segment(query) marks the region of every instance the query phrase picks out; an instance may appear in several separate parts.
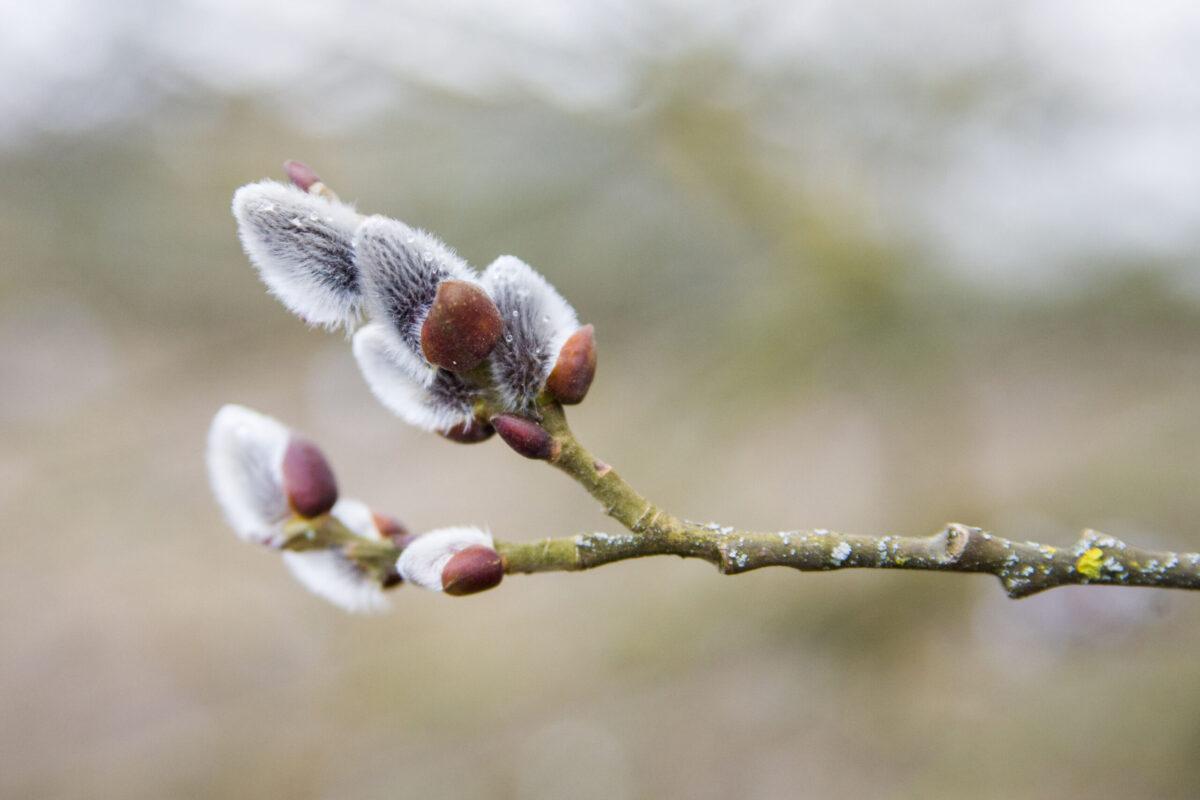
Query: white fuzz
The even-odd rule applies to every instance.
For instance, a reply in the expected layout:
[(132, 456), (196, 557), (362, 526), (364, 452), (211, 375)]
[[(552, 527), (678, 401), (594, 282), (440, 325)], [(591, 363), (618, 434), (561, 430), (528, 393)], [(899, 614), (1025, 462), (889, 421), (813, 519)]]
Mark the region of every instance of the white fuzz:
[(333, 328), (352, 325), (360, 316), (362, 295), (354, 254), (353, 236), (362, 219), (349, 205), (304, 192), (297, 187), (269, 180), (241, 187), (234, 195), (232, 207), (244, 249), (270, 291), (290, 310), (311, 324)]
[[(365, 574), (338, 550), (286, 551), (282, 554), (285, 564), (293, 576), (312, 593), (351, 613), (372, 613), (386, 610), (391, 605), (379, 583)], [(377, 541), (382, 539), (369, 508), (360, 501), (347, 498), (338, 501), (330, 513), (360, 537)]]
[(312, 551), (286, 551), (282, 554), (284, 562), (295, 579), (311, 592), (345, 611), (353, 613), (374, 613), (388, 610), (390, 604), (379, 583), (364, 575), (357, 566), (338, 551), (332, 550)]
[(359, 537), (374, 541), (382, 541), (384, 537), (378, 529), (374, 515), (369, 506), (361, 501), (350, 498), (342, 498), (337, 501), (329, 513), (336, 518), (347, 528)]
[(290, 436), (288, 429), (277, 420), (241, 406), (231, 404), (221, 408), (212, 420), (207, 443), (207, 461), (210, 483), (217, 500), (228, 522), (241, 539), (277, 547), (282, 537), (282, 523), (290, 516), (282, 479), (282, 462)]
[(444, 431), (458, 424), (468, 422), (474, 418), (474, 401), (478, 393), (457, 376), (443, 370), (436, 370), (430, 383), (424, 386), (417, 382), (397, 359), (392, 337), (382, 322), (373, 322), (358, 330), (353, 338), (353, 350), (360, 369), (372, 392), (381, 403), (407, 423), (428, 431)]
[(397, 563), (398, 572), (406, 581), (434, 591), (442, 591), (442, 573), (446, 564), (453, 555), (468, 547), (479, 545), (494, 547), (491, 535), (475, 527), (455, 527), (432, 531), (416, 538), (402, 552)]
[(421, 329), (435, 298), (438, 286), (444, 280), (451, 279), (478, 282), (475, 272), (448, 247), (434, 236), (384, 216), (374, 216), (367, 219), (357, 231), (354, 241), (357, 267), (361, 276), (365, 304), (372, 318), (385, 324), (391, 336), (395, 362), (420, 383), (427, 385), (434, 380), (436, 370), (425, 360), (421, 347)]
[(491, 373), (502, 400), (509, 410), (526, 411), (531, 408), (556, 362), (561, 347), (579, 326), (574, 310), (558, 292), (538, 273), (518, 258), (511, 256), (500, 256), (483, 273), (483, 284), (496, 304), (504, 321), (504, 332), (490, 357)]

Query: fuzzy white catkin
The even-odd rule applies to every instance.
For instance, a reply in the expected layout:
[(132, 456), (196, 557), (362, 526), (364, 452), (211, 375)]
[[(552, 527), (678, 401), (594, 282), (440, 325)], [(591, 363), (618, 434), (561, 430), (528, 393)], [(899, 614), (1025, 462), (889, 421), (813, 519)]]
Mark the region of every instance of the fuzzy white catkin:
[[(343, 610), (353, 613), (376, 613), (388, 609), (390, 604), (379, 582), (367, 575), (339, 550), (285, 551), (282, 555), (286, 566), (295, 579), (311, 592)], [(339, 499), (330, 513), (358, 536), (375, 541), (383, 539), (376, 525), (371, 510), (362, 502), (349, 498)]]
[(361, 314), (362, 291), (354, 253), (354, 235), (363, 218), (345, 203), (310, 194), (294, 186), (267, 180), (241, 187), (234, 195), (232, 206), (243, 248), (268, 288), (287, 308), (311, 324), (332, 328), (352, 326)]
[(279, 421), (242, 406), (231, 404), (221, 408), (212, 420), (207, 441), (207, 465), (212, 490), (228, 522), (241, 539), (262, 544), (278, 545), (282, 531), (281, 527), (289, 512), (282, 476), (282, 462), (290, 437), (288, 429)]
[(453, 527), (432, 531), (416, 538), (402, 552), (397, 563), (397, 569), (404, 580), (432, 591), (442, 591), (442, 573), (449, 559), (455, 554), (468, 547), (479, 545), (494, 548), (493, 537), (488, 533), (475, 527)]
[(458, 424), (471, 421), (474, 416), (473, 405), (477, 392), (456, 375), (439, 370), (430, 384), (424, 386), (415, 380), (399, 361), (392, 337), (381, 322), (373, 322), (358, 330), (353, 339), (353, 351), (360, 369), (372, 392), (381, 403), (407, 423), (428, 431), (446, 430)]
[(553, 369), (563, 344), (579, 326), (575, 312), (563, 297), (539, 274), (515, 256), (500, 256), (484, 271), (482, 281), (499, 310), (504, 323), (504, 330), (490, 358), (493, 379), (507, 409), (520, 412), (531, 408)]
[(354, 240), (357, 267), (361, 278), (366, 308), (373, 320), (382, 323), (391, 340), (395, 363), (421, 385), (430, 385), (437, 371), (426, 361), (421, 346), (421, 329), (435, 298), (439, 284), (448, 279), (479, 282), (476, 272), (446, 245), (430, 234), (384, 216), (371, 216), (359, 227)]

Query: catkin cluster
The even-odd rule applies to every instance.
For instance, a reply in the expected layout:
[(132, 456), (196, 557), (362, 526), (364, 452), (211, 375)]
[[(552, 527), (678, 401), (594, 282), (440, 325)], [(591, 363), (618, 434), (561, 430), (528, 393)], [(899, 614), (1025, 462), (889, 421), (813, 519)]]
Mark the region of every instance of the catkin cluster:
[[(436, 237), (386, 216), (365, 216), (337, 198), (305, 164), (287, 162), (288, 183), (266, 180), (244, 186), (234, 194), (233, 210), (243, 248), (271, 293), (309, 325), (352, 331), (352, 350), (367, 384), (379, 401), (407, 423), (462, 443), (485, 441), (496, 433), (517, 452), (529, 458), (554, 458), (555, 441), (540, 425), (539, 407), (546, 403), (576, 404), (583, 400), (595, 375), (596, 357), (593, 326), (581, 326), (572, 307), (541, 275), (515, 256), (501, 256), (479, 273)], [(417, 536), (356, 500), (339, 497), (333, 470), (316, 446), (271, 417), (231, 404), (215, 415), (209, 435), (208, 458), (211, 486), (231, 526), (245, 540), (280, 550), (289, 569), (310, 590), (347, 610), (368, 611), (386, 608), (385, 590), (405, 582), (453, 594), (469, 594), (498, 585), (505, 569), (489, 533), (474, 527), (445, 528)], [(349, 538), (310, 545), (288, 534), (290, 522), (332, 517)], [(380, 545), (391, 545), (399, 554), (395, 562), (379, 566)]]

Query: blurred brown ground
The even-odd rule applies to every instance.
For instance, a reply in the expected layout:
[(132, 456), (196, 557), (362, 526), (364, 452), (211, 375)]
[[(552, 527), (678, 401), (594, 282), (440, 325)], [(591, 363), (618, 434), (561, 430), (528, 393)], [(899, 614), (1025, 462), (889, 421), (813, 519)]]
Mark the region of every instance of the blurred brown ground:
[(552, 470), (517, 458), (498, 443), (459, 447), (402, 426), (370, 398), (342, 338), (307, 330), (267, 296), (239, 249), (227, 202), (238, 184), (276, 173), (284, 157), (308, 159), (346, 198), (437, 232), (477, 266), (512, 251), (542, 270), (598, 329), (601, 368), (590, 398), (570, 415), (579, 435), (652, 499), (688, 518), (763, 528), (925, 533), (952, 519), (1061, 545), (1089, 526), (1147, 545), (1199, 550), (1200, 309), (1163, 264), (1196, 269), (1196, 250), (1124, 258), (1102, 272), (1065, 270), (1067, 289), (1010, 291), (933, 267), (910, 242), (879, 234), (838, 170), (796, 182), (751, 125), (753, 109), (711, 100), (733, 68), (708, 56), (647, 73), (644, 107), (613, 117), (560, 110), (533, 97), (477, 98), (420, 86), (368, 129), (314, 135), (281, 122), (255, 98), (201, 96), (204, 124), (177, 105), (113, 131), (50, 134), (0, 155), (0, 376), (0, 587), (0, 795), (7, 797), (608, 797), (1194, 797), (1200, 732), (1200, 596), (1143, 590), (1067, 589), (1012, 603), (991, 578), (874, 573), (803, 575), (775, 569), (724, 579), (705, 564), (658, 559), (569, 576), (513, 577), (491, 594), (456, 601), (404, 587), (390, 617), (350, 618), (302, 591), (272, 555), (238, 543), (222, 524), (204, 481), (202, 440), (220, 404), (241, 401), (311, 434), (332, 456), (345, 492), (398, 515), (416, 530), (460, 522), (486, 525), (504, 539), (612, 529), (587, 496)]

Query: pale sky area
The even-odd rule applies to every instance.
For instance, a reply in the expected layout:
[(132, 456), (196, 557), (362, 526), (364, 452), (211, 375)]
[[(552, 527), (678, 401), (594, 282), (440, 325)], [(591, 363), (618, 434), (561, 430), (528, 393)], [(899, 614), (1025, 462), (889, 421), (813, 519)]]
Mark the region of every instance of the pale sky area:
[(1072, 283), (1079, 270), (1101, 270), (1130, 261), (1179, 270), (1200, 253), (1200, 11), (1195, 3), (1006, 2), (978, 0), (948, 6), (937, 2), (874, 0), (849, 6), (833, 2), (718, 4), (699, 15), (691, 2), (483, 2), (409, 3), (405, 14), (394, 3), (233, 0), (101, 3), (94, 0), (7, 1), (0, 4), (0, 148), (21, 148), (43, 134), (120, 130), (184, 97), (208, 94), (255, 97), (298, 126), (341, 132), (373, 124), (414, 81), (485, 99), (532, 94), (568, 112), (619, 117), (654, 101), (638, 78), (650, 67), (698, 52), (719, 53), (740, 77), (726, 101), (747, 111), (766, 144), (795, 151), (787, 169), (849, 183), (881, 232), (912, 243), (932, 262), (998, 287), (1039, 289)]

